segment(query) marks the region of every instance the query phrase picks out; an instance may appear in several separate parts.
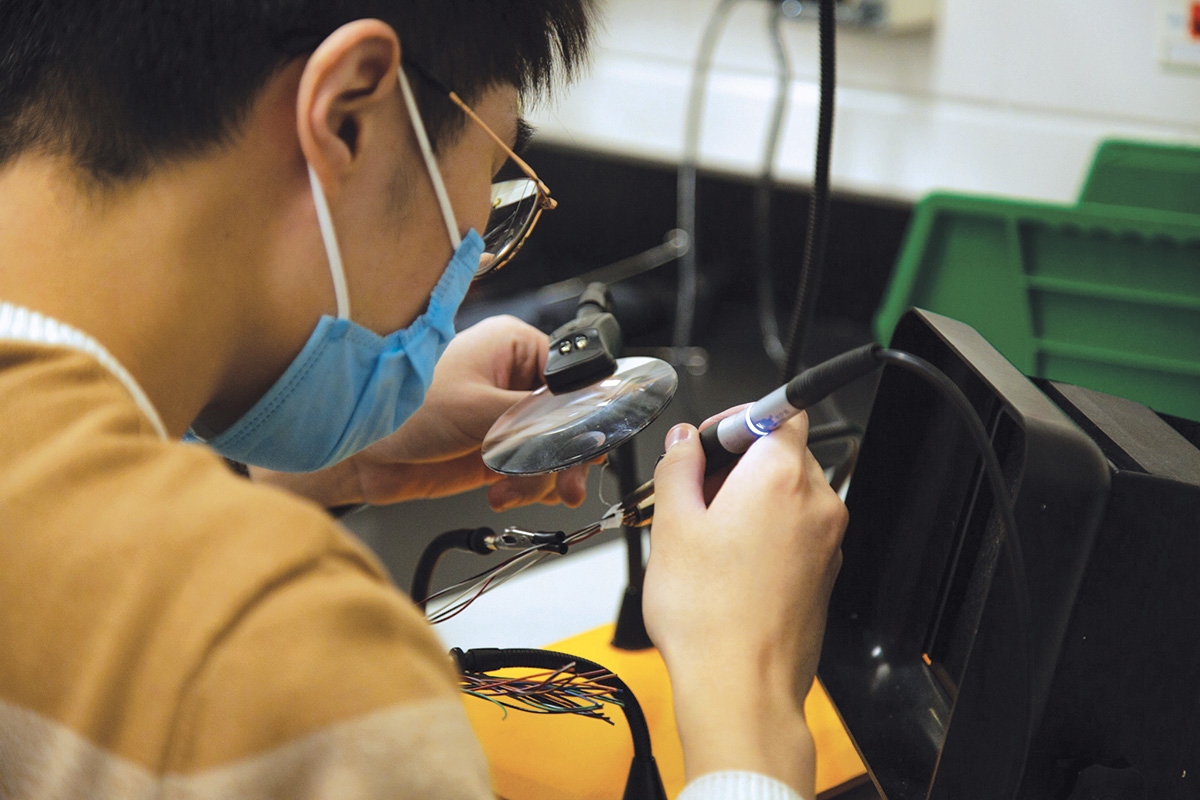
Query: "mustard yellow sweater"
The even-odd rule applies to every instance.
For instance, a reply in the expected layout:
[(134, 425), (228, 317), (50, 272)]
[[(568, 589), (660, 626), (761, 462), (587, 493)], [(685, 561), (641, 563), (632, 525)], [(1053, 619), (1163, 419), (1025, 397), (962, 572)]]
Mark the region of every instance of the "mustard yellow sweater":
[(449, 659), (412, 605), (394, 589), (373, 557), (315, 506), (237, 478), (206, 448), (162, 440), (123, 384), (92, 357), (73, 349), (0, 339), (0, 798), (27, 798), (476, 798), (491, 797), (486, 765), (461, 708)]

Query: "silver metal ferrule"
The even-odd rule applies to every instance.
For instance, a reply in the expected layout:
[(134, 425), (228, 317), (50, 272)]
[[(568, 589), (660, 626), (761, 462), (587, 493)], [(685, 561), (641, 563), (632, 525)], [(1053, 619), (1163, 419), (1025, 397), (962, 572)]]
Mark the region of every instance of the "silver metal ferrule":
[(718, 425), (717, 436), (723, 448), (729, 452), (737, 454), (744, 453), (754, 441), (770, 433), (800, 411), (787, 401), (786, 386), (781, 386), (755, 403), (743, 413), (724, 418)]
[(723, 449), (730, 453), (737, 454), (744, 453), (760, 435), (749, 424), (747, 413), (739, 413), (721, 420), (718, 424), (717, 437)]
[(490, 550), (523, 550), (528, 548), (561, 543), (564, 538), (563, 532), (550, 532), (528, 531), (515, 527), (507, 527), (503, 532), (485, 537), (484, 542)]
[(787, 420), (801, 412), (787, 400), (787, 386), (783, 385), (758, 401), (748, 410), (747, 417), (748, 425), (761, 436), (769, 433), (775, 430)]

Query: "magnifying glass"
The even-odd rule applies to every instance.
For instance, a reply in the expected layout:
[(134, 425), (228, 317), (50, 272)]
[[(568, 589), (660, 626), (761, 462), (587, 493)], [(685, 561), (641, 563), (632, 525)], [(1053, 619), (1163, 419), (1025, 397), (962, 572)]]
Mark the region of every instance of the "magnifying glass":
[(668, 362), (648, 357), (618, 358), (614, 373), (596, 382), (575, 390), (556, 394), (543, 386), (505, 412), (490, 429), (482, 444), (483, 461), (491, 469), (502, 474), (523, 475), (551, 473), (594, 460), (628, 440), (651, 424), (670, 402), (678, 386), (678, 375)]

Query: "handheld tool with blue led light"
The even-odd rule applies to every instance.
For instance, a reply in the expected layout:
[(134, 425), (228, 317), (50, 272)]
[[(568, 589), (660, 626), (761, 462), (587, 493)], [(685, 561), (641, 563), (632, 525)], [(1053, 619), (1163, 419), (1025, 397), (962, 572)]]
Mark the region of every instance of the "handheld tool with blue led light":
[[(869, 344), (837, 356), (803, 371), (787, 383), (768, 394), (742, 411), (727, 417), (701, 431), (700, 438), (706, 460), (705, 475), (714, 474), (739, 459), (754, 442), (775, 430), (788, 420), (820, 401), (836, 390), (874, 371), (881, 363), (882, 348), (876, 344)], [(607, 511), (601, 524), (620, 524), (637, 527), (649, 524), (653, 517), (654, 481), (650, 480)]]

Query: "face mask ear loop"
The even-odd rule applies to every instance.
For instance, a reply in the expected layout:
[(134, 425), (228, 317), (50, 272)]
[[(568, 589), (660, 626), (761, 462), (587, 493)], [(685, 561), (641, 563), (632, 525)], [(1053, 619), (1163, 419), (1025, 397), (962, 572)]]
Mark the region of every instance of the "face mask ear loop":
[(436, 197), (440, 205), (453, 250), (457, 250), (461, 244), (457, 223), (439, 168), (437, 164), (411, 88), (402, 66), (398, 70), (400, 88), (413, 125), (417, 140), (428, 170)]
[(331, 217), (329, 206), (321, 184), (313, 168), (309, 164), (308, 171), (321, 233), (326, 252), (334, 288), (337, 307), (337, 315), (339, 319), (350, 319), (350, 303), (347, 284), (339, 248)]

